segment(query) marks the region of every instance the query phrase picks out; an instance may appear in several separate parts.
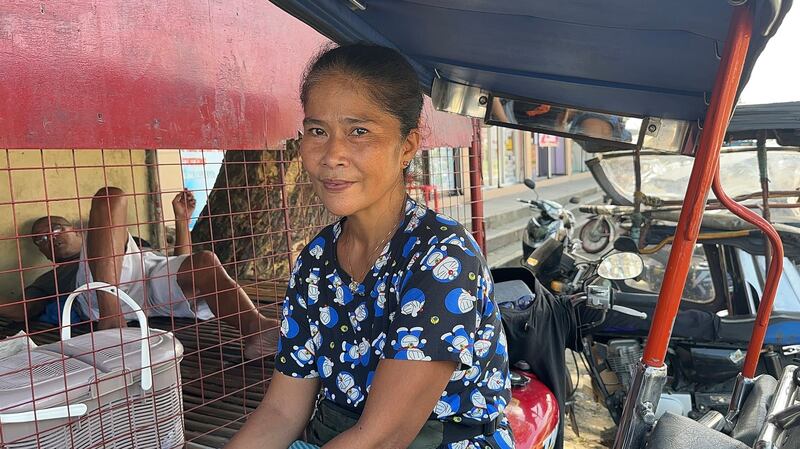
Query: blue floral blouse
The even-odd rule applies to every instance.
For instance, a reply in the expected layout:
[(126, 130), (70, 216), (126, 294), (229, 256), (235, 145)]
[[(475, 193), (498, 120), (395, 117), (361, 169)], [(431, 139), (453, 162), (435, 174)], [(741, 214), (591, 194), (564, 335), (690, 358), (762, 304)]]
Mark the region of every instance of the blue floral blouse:
[[(459, 363), (430, 418), (466, 424), (485, 423), (496, 418), (510, 400), (510, 382), (506, 342), (498, 308), (493, 299), (493, 283), (483, 255), (471, 235), (456, 221), (407, 199), (404, 221), (387, 244), (363, 283), (354, 283), (337, 260), (336, 244), (346, 218), (323, 229), (301, 253), (293, 269), (284, 304), (276, 369), (286, 375), (301, 378), (320, 378), (324, 397), (342, 407), (360, 413), (363, 409), (378, 362), (382, 359), (452, 361)], [(495, 448), (513, 448), (513, 439), (506, 425), (501, 425), (492, 438)], [(446, 445), (448, 449), (484, 448), (487, 443), (483, 436)]]

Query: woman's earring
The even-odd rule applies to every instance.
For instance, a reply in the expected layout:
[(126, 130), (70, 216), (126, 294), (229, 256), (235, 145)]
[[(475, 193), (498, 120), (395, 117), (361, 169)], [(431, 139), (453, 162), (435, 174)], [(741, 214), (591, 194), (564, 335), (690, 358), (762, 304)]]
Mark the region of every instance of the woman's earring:
[(410, 163), (409, 161), (403, 161), (402, 166), (403, 164), (403, 168), (408, 168), (408, 167)]

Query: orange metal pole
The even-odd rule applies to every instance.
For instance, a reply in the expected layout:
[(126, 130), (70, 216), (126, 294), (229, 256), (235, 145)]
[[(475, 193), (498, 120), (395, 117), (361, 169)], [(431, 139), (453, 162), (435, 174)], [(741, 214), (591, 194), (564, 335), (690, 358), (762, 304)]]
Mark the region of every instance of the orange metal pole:
[(764, 218), (747, 208), (737, 203), (726, 194), (721, 186), (719, 168), (717, 168), (717, 172), (713, 182), (713, 190), (718, 199), (730, 210), (740, 217), (757, 226), (768, 238), (772, 254), (769, 264), (765, 286), (759, 306), (742, 372), (743, 377), (750, 379), (754, 378), (761, 350), (767, 329), (783, 266), (784, 252), (780, 237), (774, 227)]
[(643, 357), (643, 363), (652, 367), (662, 367), (687, 275), (689, 266), (701, 224), (705, 203), (719, 160), (719, 152), (732, 111), (752, 32), (752, 17), (749, 5), (735, 7), (728, 34), (725, 49), (716, 78), (702, 136), (696, 156), (669, 258), (663, 283)]

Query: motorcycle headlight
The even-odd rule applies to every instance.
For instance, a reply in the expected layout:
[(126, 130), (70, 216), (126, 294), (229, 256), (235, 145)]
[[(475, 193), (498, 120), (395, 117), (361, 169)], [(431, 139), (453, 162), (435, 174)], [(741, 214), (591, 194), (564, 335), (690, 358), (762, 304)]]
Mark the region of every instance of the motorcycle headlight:
[(555, 231), (551, 231), (550, 226), (543, 226), (535, 229), (535, 230), (532, 234), (532, 238), (536, 241), (540, 242), (546, 239), (551, 233), (555, 233)]

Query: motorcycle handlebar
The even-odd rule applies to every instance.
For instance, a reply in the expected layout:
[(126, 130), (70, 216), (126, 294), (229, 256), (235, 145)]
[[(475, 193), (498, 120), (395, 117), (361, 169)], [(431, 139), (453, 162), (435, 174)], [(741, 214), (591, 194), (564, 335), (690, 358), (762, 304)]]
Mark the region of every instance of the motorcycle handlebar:
[(580, 212), (585, 213), (599, 215), (624, 215), (633, 213), (634, 208), (630, 206), (599, 205), (582, 205), (578, 208)]
[(636, 310), (625, 306), (613, 305), (610, 309), (618, 312), (644, 320), (647, 320), (648, 316), (647, 313)]
[(648, 320), (648, 314), (633, 308), (615, 304), (615, 291), (613, 287), (609, 285), (604, 285), (589, 283), (585, 288), (586, 295), (583, 298), (589, 307), (597, 309), (608, 310), (612, 310), (616, 312), (644, 320)]

